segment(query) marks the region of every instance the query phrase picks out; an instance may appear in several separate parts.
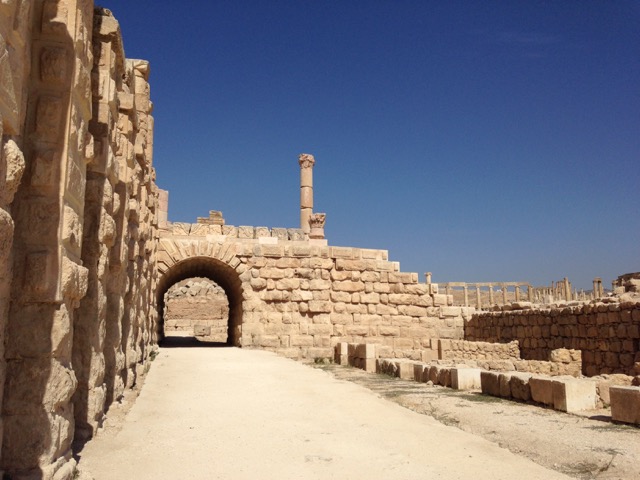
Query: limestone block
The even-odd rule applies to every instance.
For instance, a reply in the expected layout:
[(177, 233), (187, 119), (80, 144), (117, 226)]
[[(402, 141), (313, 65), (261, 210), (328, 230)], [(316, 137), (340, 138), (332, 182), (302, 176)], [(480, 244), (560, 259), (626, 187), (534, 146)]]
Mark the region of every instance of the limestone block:
[(611, 386), (610, 393), (612, 420), (639, 425), (640, 425), (640, 387), (636, 386), (629, 387), (621, 386)]
[(444, 387), (451, 387), (451, 369), (447, 367), (437, 367), (437, 384), (438, 384)]
[(489, 371), (483, 370), (481, 373), (481, 389), (483, 394), (499, 397), (501, 396), (500, 391), (500, 374), (496, 372)]
[(556, 377), (553, 381), (552, 385), (553, 393), (553, 401), (554, 409), (570, 413), (579, 411), (595, 409), (597, 398), (596, 391), (596, 383), (592, 380), (568, 378), (564, 379), (560, 379)]
[[(417, 363), (415, 364), (414, 365), (414, 379), (419, 382), (423, 382), (424, 380), (424, 372), (425, 368), (429, 368), (429, 367), (421, 363)], [(428, 376), (427, 374), (427, 378), (428, 380)]]
[(309, 312), (314, 313), (330, 313), (332, 310), (332, 306), (331, 302), (327, 301), (312, 300), (308, 302)]
[(304, 232), (302, 229), (290, 228), (291, 229), (287, 229), (289, 240), (294, 241), (301, 241), (305, 240), (306, 237)]
[(436, 306), (445, 306), (448, 304), (447, 301), (447, 295), (445, 294), (432, 294), (435, 307)]
[(348, 342), (339, 342), (335, 347), (335, 362), (340, 365), (348, 365)]
[(331, 288), (331, 282), (326, 280), (318, 279), (314, 279), (309, 282), (309, 290), (327, 290)]
[(410, 284), (417, 283), (418, 279), (417, 273), (405, 272), (407, 273), (399, 272), (389, 272), (388, 277), (388, 281), (391, 283), (399, 283)]
[(408, 305), (413, 306), (418, 305), (422, 306), (424, 303), (421, 298), (415, 295), (409, 294), (396, 294), (392, 293), (388, 295), (389, 303), (396, 305)]
[(197, 336), (207, 336), (211, 335), (211, 327), (206, 325), (194, 325), (194, 335)]
[(6, 210), (0, 208), (0, 265), (5, 265), (10, 252), (13, 240), (14, 224), (12, 217)]
[(439, 384), (438, 383), (438, 367), (434, 365), (433, 365), (429, 367), (428, 376), (428, 381), (430, 381), (435, 385)]
[(260, 335), (255, 337), (254, 341), (254, 345), (262, 347), (271, 348), (276, 348), (280, 347), (280, 338), (276, 335)]
[(285, 241), (289, 239), (289, 237), (288, 232), (286, 228), (272, 228), (271, 231), (271, 236), (276, 238), (280, 240), (284, 240)]
[(292, 335), (290, 338), (290, 345), (293, 347), (301, 346), (302, 347), (313, 347), (313, 336), (309, 335)]
[(358, 344), (356, 351), (356, 355), (360, 358), (368, 359), (372, 359), (376, 358), (376, 344)]
[(550, 377), (537, 376), (534, 375), (529, 379), (529, 383), (531, 392), (531, 397), (533, 401), (544, 405), (553, 407), (554, 403), (553, 396), (553, 379)]
[(369, 334), (369, 327), (367, 326), (355, 325), (347, 325), (345, 329), (345, 333), (350, 336), (365, 336)]
[(19, 129), (19, 112), (16, 100), (16, 92), (14, 88), (13, 79), (9, 57), (7, 53), (5, 41), (2, 35), (0, 35), (0, 117), (8, 128), (3, 133), (17, 133)]
[(421, 351), (421, 361), (429, 363), (438, 360), (438, 352), (436, 348), (436, 350), (430, 349), (426, 349)]
[(171, 224), (172, 234), (175, 235), (189, 235), (191, 227), (191, 224), (187, 223), (178, 222), (174, 222)]
[(459, 390), (472, 390), (481, 388), (481, 374), (482, 370), (478, 368), (451, 368), (451, 388)]
[(531, 400), (531, 392), (529, 384), (529, 380), (532, 375), (524, 373), (512, 373), (510, 381), (511, 394), (512, 398), (518, 400), (527, 401)]
[(255, 231), (253, 227), (244, 226), (240, 226), (239, 228), (238, 226), (238, 238), (254, 238), (255, 234)]
[(6, 415), (32, 415), (41, 410), (53, 413), (58, 409), (67, 407), (76, 388), (77, 382), (74, 372), (66, 367), (56, 360), (47, 358), (38, 358), (34, 359), (26, 358), (19, 361), (11, 361), (7, 363), (7, 393), (5, 397), (4, 410)]
[(508, 373), (499, 373), (499, 377), (500, 397), (505, 398), (512, 398), (511, 387), (511, 378), (513, 371)]
[(88, 269), (75, 263), (66, 257), (62, 257), (61, 282), (61, 293), (68, 299), (74, 301), (78, 301), (86, 294), (88, 286)]
[(238, 227), (223, 225), (222, 227), (222, 231), (223, 235), (225, 235), (230, 238), (237, 238), (238, 236)]
[(362, 364), (361, 368), (367, 372), (370, 373), (375, 373), (377, 370), (377, 360), (374, 358), (365, 358), (367, 359), (362, 359), (363, 364)]
[(378, 331), (379, 335), (384, 336), (389, 336), (396, 337), (400, 335), (400, 328), (395, 326), (388, 326), (383, 325), (379, 326)]
[(346, 258), (348, 259), (353, 258), (353, 251), (354, 249), (347, 247), (331, 247), (330, 250), (330, 257), (335, 258)]
[(289, 290), (289, 291), (297, 289), (300, 287), (300, 279), (294, 278), (286, 278), (276, 281), (276, 289), (281, 290)]
[(336, 281), (331, 284), (334, 291), (338, 291), (349, 292), (353, 293), (354, 292), (363, 292), (365, 288), (364, 287), (364, 283), (360, 281)]
[(398, 305), (398, 311), (400, 314), (415, 317), (427, 317), (427, 307), (420, 307), (412, 305)]
[(398, 360), (398, 374), (399, 378), (406, 380), (414, 380), (414, 363), (410, 361), (402, 360)]
[[(21, 181), (25, 168), (25, 162), (23, 153), (13, 139), (9, 139), (1, 146), (0, 159), (6, 163), (6, 169), (4, 173), (4, 178), (0, 178), (0, 203), (9, 204), (11, 203)], [(2, 139), (0, 136), (0, 144)]]
[[(378, 293), (372, 292), (370, 293), (364, 293), (360, 294), (360, 301), (361, 303), (370, 304), (376, 304), (380, 303), (380, 296)], [(420, 307), (415, 307), (418, 308)]]
[(462, 310), (461, 312), (461, 307), (453, 306), (446, 306), (441, 307), (441, 315), (445, 317), (456, 317), (461, 316)]
[(316, 347), (308, 348), (306, 358), (311, 359), (318, 359), (322, 358), (329, 359), (333, 356), (333, 349), (330, 347)]

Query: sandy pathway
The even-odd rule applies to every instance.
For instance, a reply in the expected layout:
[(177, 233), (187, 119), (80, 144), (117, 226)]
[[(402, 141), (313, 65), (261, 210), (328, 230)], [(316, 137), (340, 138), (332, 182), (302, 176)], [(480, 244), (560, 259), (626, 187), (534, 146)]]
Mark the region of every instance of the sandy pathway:
[(400, 479), (550, 479), (569, 478), (509, 452), (482, 438), (442, 424), (428, 416), (418, 414), (381, 398), (361, 386), (334, 378), (326, 372), (262, 351), (227, 348), (163, 348), (147, 376), (142, 392), (119, 430), (106, 431), (84, 447), (79, 465), (82, 479), (108, 480), (119, 479)]

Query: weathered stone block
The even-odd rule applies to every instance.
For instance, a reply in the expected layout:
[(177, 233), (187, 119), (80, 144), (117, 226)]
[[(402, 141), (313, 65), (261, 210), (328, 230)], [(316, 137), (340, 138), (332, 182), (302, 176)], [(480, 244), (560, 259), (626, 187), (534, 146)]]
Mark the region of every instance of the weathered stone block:
[(309, 312), (314, 313), (330, 313), (332, 310), (332, 303), (328, 301), (313, 300), (308, 302)]
[(312, 347), (314, 343), (313, 336), (309, 335), (292, 335), (290, 338), (290, 344), (292, 347), (301, 346)]
[(481, 379), (481, 390), (483, 394), (499, 397), (501, 396), (500, 391), (500, 379), (499, 381), (500, 374), (496, 372), (482, 370), (480, 375)]
[(531, 397), (533, 401), (548, 406), (554, 406), (553, 395), (553, 380), (551, 377), (533, 376), (529, 379), (529, 383), (531, 392)]
[(348, 342), (339, 342), (335, 347), (335, 362), (340, 365), (348, 365)]
[(372, 359), (376, 358), (376, 344), (358, 344), (356, 351), (356, 355), (361, 358), (368, 359)]
[(478, 368), (451, 368), (451, 388), (459, 390), (472, 390), (481, 388), (481, 374), (482, 370)]
[(414, 380), (414, 363), (410, 361), (402, 360), (398, 360), (398, 374), (399, 378), (407, 380)]
[(612, 420), (622, 422), (640, 425), (640, 387), (636, 386), (629, 387), (619, 386), (611, 386), (610, 393)]
[(500, 395), (502, 398), (512, 398), (511, 389), (511, 378), (512, 372), (508, 373), (499, 373)]
[(451, 387), (451, 372), (450, 368), (446, 367), (437, 367), (437, 384), (438, 384), (444, 387)]
[(511, 393), (512, 398), (517, 399), (515, 400), (530, 401), (531, 399), (531, 393), (530, 389), (529, 380), (532, 375), (524, 373), (512, 373), (510, 381)]
[(570, 413), (579, 411), (595, 409), (597, 398), (596, 391), (596, 383), (590, 380), (569, 378), (563, 379), (553, 379), (552, 387), (553, 391), (553, 401), (554, 409)]

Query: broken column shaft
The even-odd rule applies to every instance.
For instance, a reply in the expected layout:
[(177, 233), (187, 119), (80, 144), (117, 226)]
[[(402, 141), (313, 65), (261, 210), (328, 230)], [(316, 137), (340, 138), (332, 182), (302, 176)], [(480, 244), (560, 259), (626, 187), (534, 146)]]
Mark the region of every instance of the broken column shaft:
[(309, 234), (310, 230), (309, 220), (313, 209), (313, 168), (315, 161), (313, 155), (307, 154), (299, 154), (299, 164), (301, 169), (300, 214), (300, 225), (305, 234)]

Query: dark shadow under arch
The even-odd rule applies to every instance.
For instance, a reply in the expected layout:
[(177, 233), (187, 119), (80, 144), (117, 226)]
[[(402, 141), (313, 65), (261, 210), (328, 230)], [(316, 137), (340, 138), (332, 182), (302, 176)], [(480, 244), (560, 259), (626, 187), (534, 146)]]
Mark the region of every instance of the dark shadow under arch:
[(205, 277), (217, 283), (224, 291), (227, 297), (229, 304), (228, 335), (228, 345), (241, 347), (242, 309), (242, 285), (238, 274), (235, 269), (219, 260), (214, 258), (200, 256), (182, 260), (171, 267), (159, 278), (157, 289), (157, 300), (159, 324), (159, 338), (164, 338), (164, 295), (172, 285), (182, 280), (194, 277)]

